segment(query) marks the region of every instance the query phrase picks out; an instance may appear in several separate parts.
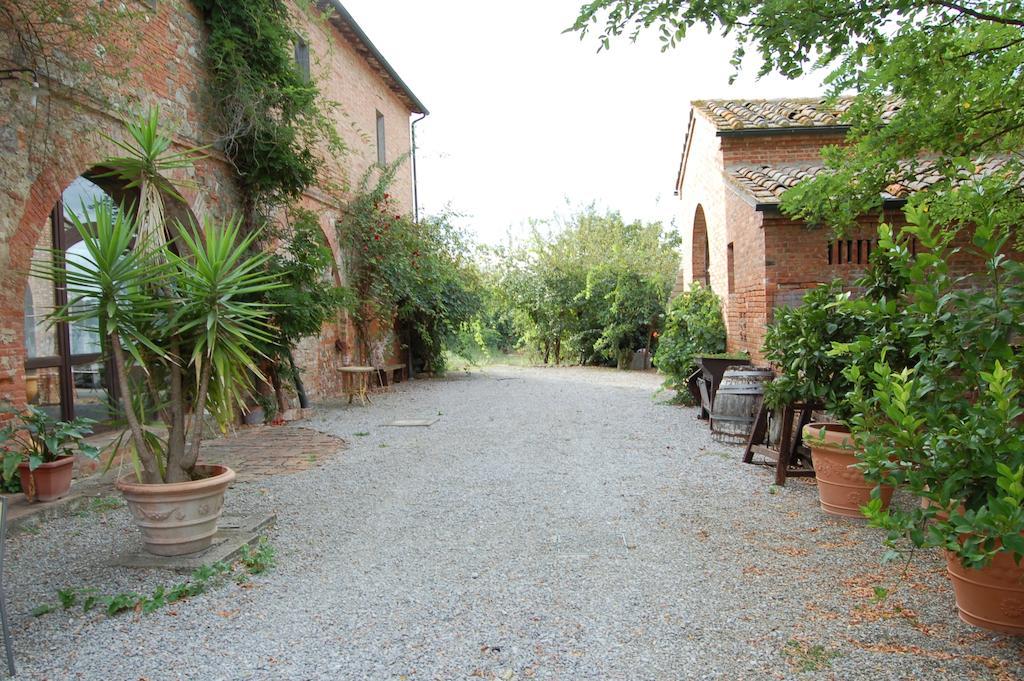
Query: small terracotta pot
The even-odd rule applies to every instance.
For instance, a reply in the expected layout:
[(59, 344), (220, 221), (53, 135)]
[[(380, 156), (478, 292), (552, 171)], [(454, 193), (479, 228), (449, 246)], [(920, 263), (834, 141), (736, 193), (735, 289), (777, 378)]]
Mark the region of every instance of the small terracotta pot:
[(47, 502), (59, 499), (67, 495), (70, 490), (73, 474), (74, 457), (68, 456), (53, 462), (43, 463), (32, 472), (27, 462), (20, 463), (18, 469), (22, 488), (24, 495), (29, 502)]
[(960, 619), (969, 624), (997, 632), (1024, 637), (1024, 563), (1017, 565), (1011, 552), (1000, 552), (984, 569), (965, 568), (955, 554), (946, 551), (948, 573), (953, 584)]
[(173, 556), (198, 552), (209, 547), (217, 530), (217, 524), (222, 512), (225, 491), (235, 476), (233, 469), (220, 465), (197, 465), (195, 471), (204, 477), (194, 481), (164, 484), (139, 484), (133, 474), (118, 480), (117, 487), (123, 494), (142, 534), (145, 550), (156, 555)]
[[(811, 423), (804, 427), (803, 440), (811, 449), (821, 508), (827, 513), (844, 517), (863, 518), (860, 508), (870, 501), (874, 484), (867, 481), (861, 471), (852, 467), (858, 461), (849, 428), (840, 424), (828, 423)], [(881, 495), (883, 507), (888, 507), (894, 489), (890, 486), (882, 486)]]

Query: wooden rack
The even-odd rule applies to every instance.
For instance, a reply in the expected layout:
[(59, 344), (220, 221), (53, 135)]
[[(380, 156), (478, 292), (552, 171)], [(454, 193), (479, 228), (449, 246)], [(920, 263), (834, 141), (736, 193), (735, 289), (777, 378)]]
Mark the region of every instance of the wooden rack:
[[(785, 406), (782, 410), (782, 426), (777, 450), (766, 444), (768, 429), (768, 415), (770, 410), (761, 398), (757, 410), (757, 415), (743, 457), (743, 463), (756, 463), (753, 456), (757, 455), (765, 458), (776, 468), (775, 485), (784, 486), (787, 477), (813, 477), (814, 473), (809, 454), (802, 442), (802, 428), (811, 421), (813, 411), (822, 407), (811, 403), (793, 403)], [(794, 433), (794, 421), (798, 425)]]

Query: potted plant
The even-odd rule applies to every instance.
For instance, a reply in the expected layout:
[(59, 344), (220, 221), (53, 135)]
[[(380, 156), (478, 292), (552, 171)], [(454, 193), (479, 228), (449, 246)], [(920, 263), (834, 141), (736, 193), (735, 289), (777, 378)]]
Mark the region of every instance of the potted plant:
[(92, 431), (93, 419), (79, 418), (69, 421), (58, 421), (38, 407), (30, 406), (22, 414), (7, 407), (0, 411), (17, 416), (0, 429), (0, 453), (2, 457), (4, 482), (9, 483), (18, 473), (22, 491), (29, 502), (46, 502), (60, 499), (70, 491), (75, 454), (80, 454), (95, 460), (100, 455), (100, 449), (83, 441)]
[[(994, 212), (974, 211), (972, 250), (985, 264), (984, 272), (968, 282), (951, 274), (948, 268), (958, 227), (936, 227), (924, 208), (910, 208), (906, 232), (916, 237), (926, 251), (905, 264), (910, 280), (907, 305), (902, 323), (913, 342), (910, 367), (894, 368), (882, 358), (867, 372), (857, 368), (847, 372), (856, 385), (851, 397), (860, 413), (852, 422), (854, 436), (864, 447), (862, 468), (869, 480), (884, 480), (927, 501), (909, 508), (884, 508), (874, 501), (865, 510), (872, 524), (887, 530), (892, 558), (908, 546), (944, 549), (961, 619), (992, 630), (1024, 636), (1024, 430), (1024, 367), (1018, 342), (1024, 326), (1024, 266), (1005, 257), (1012, 231)], [(984, 202), (992, 195), (961, 190), (962, 207)]]
[[(867, 363), (870, 353), (889, 354), (894, 358), (902, 356), (903, 339), (891, 331), (893, 318), (898, 318), (897, 300), (903, 284), (892, 275), (890, 264), (880, 256), (872, 258), (872, 267), (856, 284), (865, 293), (856, 299), (837, 281), (816, 287), (806, 294), (800, 307), (777, 310), (773, 325), (768, 328), (764, 345), (765, 357), (777, 367), (780, 375), (765, 387), (765, 402), (775, 410), (796, 402), (817, 405), (826, 410), (833, 420), (808, 424), (803, 430), (803, 442), (810, 447), (821, 509), (832, 515), (863, 518), (860, 508), (876, 497), (884, 508), (889, 504), (893, 487), (866, 480), (858, 466), (861, 450), (852, 437), (849, 422), (856, 412), (847, 397), (854, 385), (846, 370), (857, 361)], [(854, 358), (852, 348), (860, 348), (863, 352)]]
[[(134, 474), (123, 477), (117, 482), (142, 532), (146, 550), (157, 555), (177, 555), (202, 550), (211, 543), (223, 505), (224, 493), (235, 474), (228, 467), (198, 464), (207, 413), (224, 429), (236, 418), (240, 405), (251, 388), (250, 376), (262, 377), (257, 367), (258, 344), (273, 342), (273, 331), (267, 323), (271, 308), (253, 297), (276, 286), (276, 277), (265, 272), (267, 254), (254, 248), (256, 233), (243, 237), (239, 220), (205, 221), (203, 225), (170, 223), (163, 218), (163, 199), (180, 198), (161, 172), (190, 165), (190, 155), (169, 152), (170, 140), (159, 133), (155, 111), (130, 128), (134, 144), (121, 144), (128, 156), (107, 160), (102, 164), (130, 187), (138, 187), (142, 198), (137, 208), (95, 206), (91, 225), (72, 218), (84, 246), (84, 255), (44, 269), (39, 274), (66, 283), (69, 301), (52, 317), (98, 328), (110, 349), (123, 407)], [(150, 417), (163, 422), (163, 430), (147, 427)]]

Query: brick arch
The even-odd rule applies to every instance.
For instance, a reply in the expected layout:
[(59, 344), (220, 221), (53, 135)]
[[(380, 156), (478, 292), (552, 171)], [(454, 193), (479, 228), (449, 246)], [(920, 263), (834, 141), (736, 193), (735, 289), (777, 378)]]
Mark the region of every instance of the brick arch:
[[(14, 203), (10, 211), (14, 227), (7, 237), (7, 262), (0, 265), (0, 320), (8, 333), (0, 333), (0, 401), (9, 401), (19, 408), (25, 405), (24, 364), (24, 299), (27, 283), (27, 274), (35, 247), (53, 208), (65, 188), (84, 171), (95, 165), (97, 160), (115, 152), (116, 146), (105, 140), (88, 136), (74, 136), (49, 151), (50, 159), (28, 187), (21, 201)], [(17, 202), (16, 195), (7, 194)]]
[(691, 281), (700, 282), (706, 286), (710, 285), (709, 269), (710, 265), (708, 234), (706, 221), (703, 207), (698, 204), (695, 212), (692, 230), (691, 253)]
[[(28, 282), (28, 273), (35, 248), (52, 210), (66, 188), (78, 177), (96, 171), (101, 159), (122, 153), (115, 144), (98, 136), (78, 136), (52, 149), (48, 155), (50, 159), (29, 187), (23, 200), (13, 205), (10, 214), (16, 218), (15, 227), (7, 239), (7, 263), (0, 262), (0, 349), (0, 402), (9, 401), (19, 408), (25, 406), (24, 339), (24, 298)], [(115, 200), (131, 200), (131, 192), (114, 191)], [(168, 212), (174, 215), (184, 215), (192, 211), (185, 205)], [(113, 186), (110, 181), (97, 182), (109, 193)], [(187, 202), (195, 192), (182, 193)]]

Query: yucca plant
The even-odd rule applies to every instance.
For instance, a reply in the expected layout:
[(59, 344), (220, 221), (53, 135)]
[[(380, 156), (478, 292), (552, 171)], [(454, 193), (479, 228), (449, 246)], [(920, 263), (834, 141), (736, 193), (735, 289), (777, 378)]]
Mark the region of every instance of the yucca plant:
[[(203, 415), (208, 411), (224, 429), (232, 419), (250, 385), (248, 376), (260, 374), (254, 357), (260, 357), (259, 344), (269, 342), (274, 334), (268, 323), (270, 307), (254, 300), (254, 295), (277, 287), (275, 276), (265, 273), (266, 253), (251, 251), (256, 234), (243, 238), (237, 218), (222, 222), (207, 220), (202, 229), (195, 225), (176, 225), (177, 242), (184, 246), (177, 254), (166, 244), (156, 245), (139, 235), (139, 222), (130, 209), (98, 206), (92, 225), (72, 218), (88, 256), (68, 258), (54, 266), (41, 266), (35, 274), (65, 282), (69, 302), (51, 315), (56, 320), (95, 325), (109, 342), (140, 481), (151, 483), (190, 480), (203, 435)], [(148, 411), (153, 410), (166, 425), (167, 437), (162, 439), (145, 426)]]
[(180, 152), (172, 151), (172, 139), (161, 132), (159, 124), (159, 107), (153, 107), (144, 116), (127, 124), (130, 141), (123, 141), (104, 135), (106, 139), (122, 151), (124, 155), (108, 158), (103, 165), (111, 169), (98, 177), (120, 179), (125, 190), (137, 190), (140, 199), (134, 209), (138, 219), (139, 234), (160, 244), (169, 237), (165, 216), (165, 199), (183, 201), (174, 182), (167, 178), (166, 174), (175, 170), (189, 168), (204, 155), (202, 149), (189, 149)]
[[(51, 315), (51, 319), (93, 326), (108, 345), (118, 381), (136, 475), (143, 483), (180, 482), (192, 479), (203, 435), (204, 415), (211, 414), (223, 431), (235, 417), (245, 395), (251, 388), (251, 376), (262, 379), (258, 368), (259, 348), (273, 341), (276, 333), (269, 323), (271, 308), (260, 295), (280, 286), (276, 276), (265, 271), (269, 255), (256, 247), (257, 233), (243, 235), (239, 219), (169, 224), (163, 218), (163, 199), (181, 200), (161, 171), (187, 166), (192, 153), (170, 153), (168, 137), (159, 134), (157, 117), (152, 112), (130, 127), (134, 144), (120, 144), (128, 155), (103, 161), (111, 176), (143, 191), (145, 211), (132, 206), (95, 206), (93, 222), (87, 224), (72, 215), (72, 223), (82, 239), (84, 254), (70, 256), (58, 251), (50, 264), (37, 264), (34, 273), (66, 287), (69, 302)], [(146, 422), (154, 415), (166, 425), (166, 437), (161, 437)], [(146, 198), (146, 187), (153, 188), (159, 196)], [(161, 206), (155, 223), (153, 206)]]

